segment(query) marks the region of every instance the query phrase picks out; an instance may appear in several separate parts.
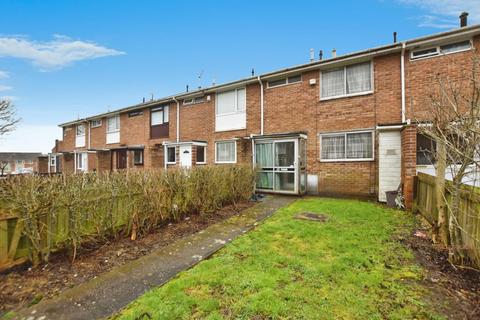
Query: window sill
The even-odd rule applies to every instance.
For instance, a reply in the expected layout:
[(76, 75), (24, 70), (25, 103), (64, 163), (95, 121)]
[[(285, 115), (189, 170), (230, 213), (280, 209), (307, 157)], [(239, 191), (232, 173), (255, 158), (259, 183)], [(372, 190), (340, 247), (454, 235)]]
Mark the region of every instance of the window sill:
[(246, 130), (246, 127), (242, 127), (244, 128), (227, 129), (221, 130), (215, 130), (214, 133), (228, 132), (233, 131)]
[(236, 161), (217, 161), (214, 163), (219, 164), (236, 164)]
[(368, 92), (363, 92), (352, 94), (343, 95), (339, 96), (329, 97), (324, 98), (320, 98), (320, 102), (332, 100), (337, 99), (347, 98), (354, 97), (369, 95), (374, 93), (374, 91), (366, 91)]
[(324, 163), (341, 162), (371, 162), (375, 160), (374, 158), (367, 158), (363, 159), (321, 159), (318, 161)]

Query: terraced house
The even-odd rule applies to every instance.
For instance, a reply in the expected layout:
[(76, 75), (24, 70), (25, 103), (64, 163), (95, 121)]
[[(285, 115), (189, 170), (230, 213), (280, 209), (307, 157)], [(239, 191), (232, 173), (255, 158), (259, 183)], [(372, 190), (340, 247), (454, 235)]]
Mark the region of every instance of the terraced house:
[(458, 65), (467, 66), (480, 43), (480, 25), (466, 26), (466, 18), (462, 17), (462, 26), (455, 30), (401, 42), (394, 40), (391, 44), (345, 55), (314, 59), (309, 63), (198, 90), (182, 93), (61, 124), (63, 131), (63, 141), (57, 141), (50, 159), (50, 171), (76, 172), (105, 171), (121, 169), (132, 170), (178, 166), (187, 168), (198, 165), (253, 164), (258, 170), (257, 189), (261, 191), (301, 194), (308, 191), (323, 194), (375, 197), (380, 201), (385, 201), (385, 192), (402, 186), (408, 207), (411, 203), (413, 180), (419, 166), (426, 164), (419, 150), (425, 138), (417, 135), (415, 120), (428, 118), (421, 103), (431, 89), (432, 74), (445, 73), (454, 78), (463, 76)]

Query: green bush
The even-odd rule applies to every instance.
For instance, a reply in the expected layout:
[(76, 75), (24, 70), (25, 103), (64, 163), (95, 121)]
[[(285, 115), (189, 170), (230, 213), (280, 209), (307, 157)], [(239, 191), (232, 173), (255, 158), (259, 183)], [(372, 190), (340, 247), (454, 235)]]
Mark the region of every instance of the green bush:
[(101, 242), (109, 238), (129, 235), (134, 239), (151, 231), (164, 223), (177, 221), (187, 214), (205, 214), (212, 213), (224, 206), (248, 199), (254, 191), (254, 170), (247, 166), (206, 166), (185, 170), (177, 169), (122, 172), (114, 172), (107, 174), (95, 174), (95, 173), (46, 177), (42, 176), (31, 176), (13, 177), (0, 182), (0, 203), (2, 211), (15, 215), (24, 225), (23, 234), (29, 249), (29, 257), (34, 265), (48, 260), (50, 253), (61, 248), (67, 248), (74, 258), (80, 245), (86, 242)]

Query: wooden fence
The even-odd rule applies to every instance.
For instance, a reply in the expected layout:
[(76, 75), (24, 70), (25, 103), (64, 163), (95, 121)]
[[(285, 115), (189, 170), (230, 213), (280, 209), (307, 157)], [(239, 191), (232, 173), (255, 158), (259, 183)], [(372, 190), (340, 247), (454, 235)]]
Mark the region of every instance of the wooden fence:
[[(0, 271), (10, 268), (16, 265), (21, 264), (31, 259), (31, 244), (25, 234), (24, 230), (26, 221), (19, 219), (16, 214), (4, 211), (0, 211)], [(53, 213), (40, 216), (37, 221), (39, 233), (39, 251), (43, 254), (48, 254), (63, 248), (69, 239), (69, 232), (72, 227), (72, 216), (68, 207), (60, 207)], [(120, 195), (106, 199), (94, 199), (95, 202), (105, 204), (109, 208), (101, 208), (110, 212), (112, 225), (120, 227), (128, 223), (129, 217), (125, 215), (126, 210), (135, 194), (128, 195)], [(98, 231), (91, 216), (88, 213), (81, 216), (75, 215), (75, 225), (81, 224), (79, 237), (85, 238), (97, 235)]]
[[(461, 236), (461, 248), (459, 248), (471, 261), (475, 266), (480, 267), (480, 192), (474, 191), (470, 188), (465, 188), (465, 190), (461, 190), (461, 199), (460, 204), (461, 212), (458, 218), (456, 216), (458, 232)], [(416, 178), (414, 193), (414, 202), (413, 207), (414, 211), (418, 212), (432, 225), (436, 225), (438, 215), (435, 205), (436, 201), (435, 190), (435, 177), (420, 172)], [(446, 196), (447, 206), (451, 200), (451, 195), (447, 192)], [(450, 182), (446, 181), (448, 187)], [(447, 217), (447, 223), (449, 220), (447, 215)]]

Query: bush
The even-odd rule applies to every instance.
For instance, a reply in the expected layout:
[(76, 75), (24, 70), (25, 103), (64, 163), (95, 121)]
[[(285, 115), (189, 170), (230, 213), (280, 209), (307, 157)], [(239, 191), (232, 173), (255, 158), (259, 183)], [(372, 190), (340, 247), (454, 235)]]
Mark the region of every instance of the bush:
[(74, 258), (79, 246), (86, 242), (102, 242), (108, 238), (129, 235), (134, 239), (141, 235), (146, 234), (164, 223), (178, 220), (187, 214), (205, 214), (212, 213), (224, 206), (248, 199), (254, 191), (254, 170), (247, 166), (205, 166), (187, 170), (178, 169), (123, 172), (114, 172), (102, 175), (94, 173), (45, 177), (41, 176), (30, 176), (14, 177), (0, 182), (0, 203), (2, 210), (19, 217), (18, 221), (24, 224), (23, 233), (29, 248), (29, 257), (34, 265), (47, 260), (52, 251), (62, 248), (68, 248)]

